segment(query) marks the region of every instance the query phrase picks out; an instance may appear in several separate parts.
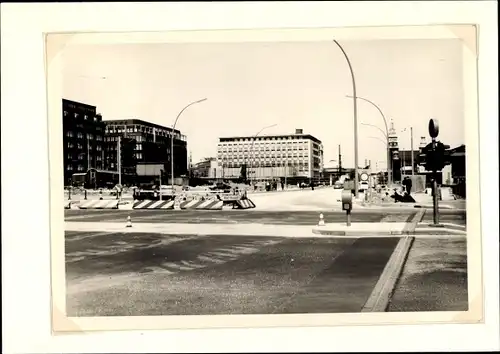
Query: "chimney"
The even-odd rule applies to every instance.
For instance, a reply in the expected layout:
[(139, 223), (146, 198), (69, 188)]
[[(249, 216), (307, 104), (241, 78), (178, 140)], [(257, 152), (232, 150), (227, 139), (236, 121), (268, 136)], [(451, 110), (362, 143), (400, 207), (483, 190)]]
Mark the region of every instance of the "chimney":
[(295, 132), (295, 134), (299, 135), (297, 134), (303, 134), (303, 129), (296, 129)]

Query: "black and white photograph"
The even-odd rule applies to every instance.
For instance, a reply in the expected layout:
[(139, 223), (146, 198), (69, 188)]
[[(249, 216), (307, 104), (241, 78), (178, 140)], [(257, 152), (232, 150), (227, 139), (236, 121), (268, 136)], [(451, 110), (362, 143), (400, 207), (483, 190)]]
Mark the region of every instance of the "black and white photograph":
[(415, 315), (423, 321), (479, 321), (481, 314), (480, 228), (466, 212), (479, 203), (478, 177), (470, 177), (470, 169), (478, 166), (477, 143), (476, 91), (465, 89), (475, 83), (476, 27), (460, 26), (448, 36), (439, 36), (439, 26), (323, 30), (318, 36), (286, 31), (253, 37), (207, 34), (140, 35), (143, 41), (132, 35), (100, 34), (47, 35), (51, 64), (48, 70), (49, 90), (52, 220), (61, 224), (52, 230), (54, 283), (54, 318), (69, 318), (73, 321), (114, 317), (127, 318), (133, 327), (134, 318), (149, 316), (225, 316), (213, 326), (228, 324), (235, 315), (245, 324), (245, 315), (280, 315), (290, 325), (287, 315), (322, 315), (295, 321), (312, 325), (325, 323), (320, 316), (335, 324), (335, 315), (354, 315), (347, 322), (372, 323), (362, 315), (385, 314), (377, 321), (411, 323), (400, 314)]

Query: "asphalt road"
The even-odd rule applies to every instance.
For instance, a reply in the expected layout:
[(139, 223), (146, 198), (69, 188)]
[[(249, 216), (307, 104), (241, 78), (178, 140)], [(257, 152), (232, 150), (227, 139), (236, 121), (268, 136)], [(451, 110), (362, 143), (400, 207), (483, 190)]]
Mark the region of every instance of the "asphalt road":
[(120, 233), (108, 234), (98, 233), (66, 232), (67, 314), (71, 316), (188, 315), (229, 314), (314, 313), (326, 313), (359, 312), (370, 295), (397, 243), (399, 238), (364, 238), (360, 239), (324, 238), (303, 238), (297, 239), (269, 237), (171, 235)]
[[(94, 222), (125, 222), (130, 215), (132, 222), (167, 223), (215, 223), (219, 224), (244, 223), (254, 223), (284, 225), (316, 225), (319, 220), (319, 212), (307, 211), (271, 211), (227, 210), (65, 210), (65, 220), (69, 221)], [(389, 211), (372, 211), (352, 212), (351, 217), (352, 222), (408, 222), (418, 210), (414, 210), (403, 210), (395, 212)], [(346, 218), (345, 212), (323, 212), (324, 218), (326, 223), (345, 222)]]

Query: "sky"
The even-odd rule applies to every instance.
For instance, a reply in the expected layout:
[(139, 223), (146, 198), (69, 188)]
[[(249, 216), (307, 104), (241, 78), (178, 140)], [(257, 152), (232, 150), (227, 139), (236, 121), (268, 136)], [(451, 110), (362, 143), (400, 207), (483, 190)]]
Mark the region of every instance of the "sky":
[[(353, 101), (345, 95), (352, 95), (352, 80), (346, 60), (337, 46), (329, 41), (311, 42), (111, 44), (82, 44), (66, 46), (62, 53), (63, 98), (96, 106), (104, 120), (136, 118), (171, 127), (178, 113), (189, 103), (204, 98), (208, 100), (185, 109), (176, 126), (187, 138), (189, 151), (195, 163), (206, 157), (216, 156), (217, 138), (225, 136), (253, 136), (264, 127), (275, 124), (260, 134), (291, 134), (297, 127), (323, 141), (325, 166), (335, 166), (340, 144), (343, 166), (354, 167), (354, 134)], [(440, 126), (439, 139), (452, 147), (465, 143), (462, 73), (462, 43), (456, 39), (391, 39), (391, 40), (345, 41), (341, 43), (349, 57), (354, 71), (358, 96), (371, 100), (381, 108), (390, 125), (392, 121), (398, 134), (400, 149), (410, 149), (409, 127), (413, 127), (414, 146), (417, 150), (421, 135), (428, 138), (428, 122), (431, 117), (437, 119)], [(386, 167), (386, 155), (383, 135), (378, 129), (361, 124), (371, 124), (385, 130), (382, 117), (375, 107), (358, 100), (358, 115), (359, 165), (369, 160), (380, 169)]]

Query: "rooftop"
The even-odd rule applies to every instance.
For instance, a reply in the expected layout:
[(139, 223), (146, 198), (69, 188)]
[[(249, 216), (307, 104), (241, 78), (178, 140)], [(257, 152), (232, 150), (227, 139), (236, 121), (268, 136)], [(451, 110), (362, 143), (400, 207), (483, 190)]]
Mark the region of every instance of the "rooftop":
[(220, 137), (218, 142), (226, 142), (235, 141), (239, 139), (262, 140), (276, 140), (279, 138), (287, 138), (289, 137), (293, 139), (310, 139), (321, 145), (322, 141), (313, 136), (309, 134), (282, 134), (280, 135), (269, 135), (249, 136), (242, 136)]

